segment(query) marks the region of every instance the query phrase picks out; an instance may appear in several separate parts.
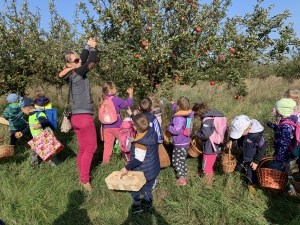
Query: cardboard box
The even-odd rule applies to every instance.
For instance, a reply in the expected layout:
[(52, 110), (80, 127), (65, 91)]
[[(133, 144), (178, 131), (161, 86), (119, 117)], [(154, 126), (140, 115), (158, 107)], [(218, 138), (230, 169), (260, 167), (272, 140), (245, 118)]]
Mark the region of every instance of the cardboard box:
[(56, 137), (48, 130), (44, 130), (44, 131), (27, 143), (31, 146), (31, 148), (44, 160), (42, 161), (47, 161), (60, 152), (64, 147), (61, 143), (62, 142), (58, 141)]
[(146, 182), (146, 179), (143, 172), (139, 171), (128, 171), (128, 174), (126, 175), (121, 176), (121, 172), (119, 171), (114, 171), (107, 177), (105, 179), (106, 184), (109, 189), (117, 190), (132, 191), (139, 191)]

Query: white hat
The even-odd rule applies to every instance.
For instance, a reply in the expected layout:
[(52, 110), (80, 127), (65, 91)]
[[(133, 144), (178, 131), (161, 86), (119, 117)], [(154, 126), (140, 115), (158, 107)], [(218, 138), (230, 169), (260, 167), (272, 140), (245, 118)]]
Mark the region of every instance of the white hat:
[(242, 135), (244, 131), (248, 128), (251, 122), (248, 116), (244, 115), (240, 115), (240, 116), (235, 117), (231, 123), (231, 128), (230, 137), (234, 139), (239, 139)]

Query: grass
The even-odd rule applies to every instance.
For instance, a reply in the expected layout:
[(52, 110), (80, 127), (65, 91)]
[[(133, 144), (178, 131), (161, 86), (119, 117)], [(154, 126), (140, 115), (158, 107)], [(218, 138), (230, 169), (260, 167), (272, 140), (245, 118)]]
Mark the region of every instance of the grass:
[[(15, 156), (11, 158), (0, 161), (0, 218), (9, 225), (30, 224), (50, 224), (54, 225), (67, 224), (113, 224), (142, 224), (146, 225), (183, 224), (300, 224), (300, 197), (293, 198), (284, 194), (274, 195), (267, 191), (257, 189), (254, 199), (250, 197), (247, 189), (243, 184), (238, 173), (228, 174), (223, 174), (219, 163), (216, 164), (215, 184), (212, 188), (208, 188), (198, 171), (201, 159), (188, 158), (188, 185), (184, 187), (174, 186), (175, 176), (172, 166), (162, 170), (158, 178), (159, 186), (154, 192), (154, 204), (156, 209), (154, 214), (132, 215), (130, 208), (132, 200), (129, 192), (115, 191), (107, 189), (104, 179), (113, 171), (121, 169), (124, 162), (119, 156), (113, 155), (111, 163), (100, 167), (103, 144), (99, 141), (99, 145), (94, 157), (91, 173), (94, 190), (91, 194), (83, 191), (78, 183), (78, 177), (76, 163), (77, 141), (74, 133), (64, 134), (57, 132), (57, 136), (63, 143), (65, 148), (58, 156), (62, 162), (56, 169), (43, 162), (36, 170), (29, 166), (30, 149), (25, 140), (20, 141), (15, 149)], [(207, 102), (224, 113), (229, 121), (237, 115), (244, 114), (257, 119), (264, 125), (268, 120), (273, 118), (269, 116), (276, 99), (281, 97), (285, 90), (292, 87), (299, 87), (300, 81), (288, 83), (278, 78), (271, 77), (264, 80), (248, 79), (249, 95), (238, 101), (233, 99), (234, 93), (223, 85), (210, 86), (207, 82), (192, 88), (181, 86), (174, 87), (174, 100), (183, 95), (189, 97), (192, 103), (203, 101)], [(268, 142), (268, 154), (272, 155), (272, 132), (267, 127), (264, 132)], [(0, 126), (1, 138), (8, 133), (7, 127)], [(165, 126), (170, 119), (170, 113), (167, 109), (164, 116)], [(98, 88), (94, 88), (93, 93), (97, 95)], [(199, 124), (196, 120), (195, 130), (199, 128)], [(49, 96), (54, 100), (54, 96)]]

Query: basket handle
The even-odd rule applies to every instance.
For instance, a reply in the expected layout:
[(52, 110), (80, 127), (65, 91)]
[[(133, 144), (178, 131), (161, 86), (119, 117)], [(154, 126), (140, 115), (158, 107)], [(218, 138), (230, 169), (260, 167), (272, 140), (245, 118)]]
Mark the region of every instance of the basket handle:
[[(259, 164), (257, 168), (257, 169), (261, 169), (260, 168), (262, 165), (263, 164), (268, 161), (272, 161), (276, 159), (275, 158), (271, 156), (263, 158), (261, 162)], [(288, 166), (284, 163), (282, 163), (288, 170), (289, 171), (290, 170)]]

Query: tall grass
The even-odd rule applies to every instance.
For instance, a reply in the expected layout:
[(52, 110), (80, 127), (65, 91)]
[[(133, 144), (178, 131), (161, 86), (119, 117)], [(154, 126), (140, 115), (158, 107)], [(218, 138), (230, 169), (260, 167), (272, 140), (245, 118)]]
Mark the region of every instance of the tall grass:
[[(276, 195), (260, 189), (256, 191), (254, 198), (251, 198), (238, 173), (228, 174), (223, 174), (219, 163), (216, 164), (215, 182), (213, 188), (208, 188), (199, 171), (201, 159), (188, 158), (188, 185), (184, 187), (175, 186), (175, 176), (172, 166), (162, 170), (158, 178), (159, 186), (154, 192), (155, 213), (149, 214), (133, 215), (130, 210), (132, 200), (129, 192), (115, 191), (107, 189), (104, 179), (114, 170), (120, 170), (124, 164), (123, 160), (117, 155), (113, 155), (110, 165), (100, 166), (102, 155), (103, 143), (98, 142), (98, 148), (93, 160), (91, 176), (94, 190), (91, 194), (83, 191), (78, 183), (78, 177), (76, 163), (76, 154), (78, 150), (77, 141), (74, 133), (63, 134), (57, 131), (56, 135), (63, 143), (65, 148), (57, 157), (63, 162), (56, 168), (51, 167), (48, 163), (43, 163), (36, 169), (31, 168), (29, 164), (30, 149), (26, 139), (20, 140), (15, 149), (15, 157), (0, 161), (0, 218), (9, 225), (30, 224), (51, 224), (55, 225), (64, 224), (143, 224), (147, 225), (157, 224), (161, 225), (168, 224), (300, 224), (300, 197), (293, 198), (284, 194)], [(239, 101), (233, 99), (234, 92), (227, 89), (225, 85), (219, 85), (211, 86), (207, 83), (201, 83), (193, 88), (178, 86), (174, 86), (174, 100), (183, 95), (188, 97), (192, 103), (204, 101), (223, 112), (230, 122), (237, 115), (244, 114), (257, 119), (264, 125), (268, 120), (273, 118), (269, 116), (276, 99), (281, 97), (286, 89), (293, 87), (299, 87), (300, 81), (288, 83), (278, 78), (271, 77), (264, 80), (252, 79), (247, 81), (250, 94)], [(272, 154), (272, 132), (266, 127), (265, 132), (268, 142), (268, 155)], [(166, 110), (164, 126), (170, 121), (170, 110)], [(96, 101), (99, 89), (95, 87), (92, 91)], [(7, 135), (8, 129), (1, 125), (0, 129)], [(53, 99), (55, 106), (55, 93), (51, 92), (49, 96)], [(199, 123), (195, 123), (195, 129), (199, 129)], [(167, 146), (167, 150), (171, 151), (171, 147)]]

